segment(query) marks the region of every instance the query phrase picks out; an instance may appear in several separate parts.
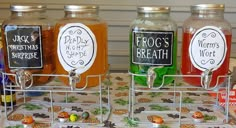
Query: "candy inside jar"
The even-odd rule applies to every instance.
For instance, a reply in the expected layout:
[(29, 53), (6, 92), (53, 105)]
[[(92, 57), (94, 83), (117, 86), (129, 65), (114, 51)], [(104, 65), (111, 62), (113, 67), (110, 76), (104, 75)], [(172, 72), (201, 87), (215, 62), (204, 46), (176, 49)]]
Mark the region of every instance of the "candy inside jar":
[[(65, 17), (61, 19), (56, 23), (55, 28), (54, 38), (57, 45), (57, 49), (55, 54), (57, 54), (56, 59), (56, 69), (57, 74), (69, 74), (74, 70), (74, 76), (78, 76), (78, 79), (74, 80), (76, 83), (75, 87), (81, 88), (82, 87), (90, 87), (97, 86), (101, 83), (100, 79), (104, 79), (108, 69), (107, 44), (107, 26), (106, 22), (101, 19), (98, 15), (98, 11), (99, 7), (94, 5), (65, 5), (64, 9), (65, 13)], [(66, 85), (71, 85), (70, 80), (65, 77), (58, 77)]]
[[(225, 81), (225, 77), (228, 73), (231, 47), (232, 36), (231, 27), (230, 23), (224, 19), (224, 5), (220, 4), (201, 4), (199, 5), (195, 5), (191, 6), (191, 16), (184, 22), (183, 29), (183, 35), (182, 56), (181, 71), (183, 75), (189, 75), (189, 77), (184, 77), (184, 81), (191, 85), (198, 86), (203, 86), (207, 89), (221, 84)], [(205, 86), (203, 80), (207, 80), (202, 77), (191, 77), (197, 75), (201, 75), (208, 71), (211, 71), (211, 79), (208, 79), (209, 84)], [(207, 81), (204, 82), (207, 83)]]
[[(138, 7), (137, 9), (138, 15), (136, 19), (131, 23), (129, 38), (130, 46), (130, 72), (134, 74), (139, 74), (134, 76), (134, 81), (138, 84), (148, 86), (151, 82), (153, 86), (159, 86), (163, 84), (170, 84), (175, 79), (172, 77), (165, 77), (165, 75), (173, 75), (176, 73), (177, 65), (177, 26), (175, 22), (170, 18), (170, 7), (162, 6), (145, 6), (143, 7)], [(149, 75), (148, 70), (151, 68), (155, 75), (155, 78), (151, 81), (145, 76), (137, 76), (140, 75)]]
[[(55, 71), (55, 59), (54, 61), (55, 56), (53, 53), (54, 48), (53, 37), (53, 27), (47, 19), (45, 14), (46, 10), (46, 5), (25, 4), (27, 5), (10, 5), (11, 13), (11, 17), (3, 22), (2, 26), (2, 30), (3, 48), (5, 56), (4, 57), (5, 68), (5, 72), (15, 74), (15, 76), (12, 75), (8, 78), (13, 82), (19, 84), (27, 85), (25, 86), (32, 85), (42, 85), (47, 83), (51, 81), (53, 77), (51, 76), (33, 76), (33, 74), (53, 74)], [(17, 73), (20, 74), (20, 77), (17, 76)]]

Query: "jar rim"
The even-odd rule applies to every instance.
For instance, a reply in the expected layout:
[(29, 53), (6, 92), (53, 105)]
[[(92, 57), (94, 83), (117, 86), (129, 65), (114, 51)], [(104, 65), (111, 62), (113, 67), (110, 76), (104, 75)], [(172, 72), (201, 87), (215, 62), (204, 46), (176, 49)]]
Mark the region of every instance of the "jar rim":
[(24, 5), (18, 4), (12, 4), (14, 5), (10, 5), (10, 10), (16, 12), (24, 12), (39, 11), (45, 11), (46, 9), (46, 5), (42, 5), (32, 4), (22, 4)]
[(192, 5), (191, 8), (192, 11), (205, 10), (224, 10), (225, 6), (224, 4), (198, 4), (196, 5)]
[(170, 11), (170, 7), (168, 6), (141, 6), (137, 7), (138, 14), (139, 13), (169, 13)]
[(65, 5), (64, 7), (64, 11), (74, 11), (79, 12), (90, 11), (94, 12), (92, 11), (97, 11), (99, 7), (96, 5)]

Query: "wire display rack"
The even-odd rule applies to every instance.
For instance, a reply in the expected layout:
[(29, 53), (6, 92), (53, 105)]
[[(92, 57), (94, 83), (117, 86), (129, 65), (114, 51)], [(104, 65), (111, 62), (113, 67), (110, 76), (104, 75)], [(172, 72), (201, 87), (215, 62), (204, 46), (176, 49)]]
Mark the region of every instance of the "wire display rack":
[[(155, 115), (163, 117), (164, 125), (175, 127), (179, 127), (183, 124), (194, 124), (201, 125), (218, 126), (223, 125), (228, 123), (229, 119), (229, 96), (231, 85), (230, 78), (231, 80), (231, 71), (226, 75), (222, 76), (218, 76), (217, 81), (218, 84), (219, 78), (225, 78), (225, 82), (219, 85), (217, 84), (213, 87), (207, 86), (192, 86), (185, 84), (180, 86), (178, 82), (182, 82), (184, 77), (198, 77), (202, 80), (204, 76), (200, 75), (165, 75), (162, 80), (162, 84), (157, 86), (152, 84), (147, 86), (138, 85), (135, 81), (135, 77), (151, 77), (150, 74), (137, 74), (129, 73), (131, 77), (131, 83), (129, 95), (129, 118), (134, 121), (140, 124), (155, 127), (155, 123), (154, 123), (149, 119), (150, 115)], [(141, 102), (138, 99), (138, 93), (153, 93), (158, 94), (162, 93), (162, 96), (157, 97), (155, 101)], [(205, 114), (204, 121), (199, 122), (194, 120), (193, 115), (195, 111), (201, 111)], [(167, 77), (171, 77), (175, 79), (172, 84), (165, 85), (164, 81)], [(225, 95), (225, 102), (220, 104), (219, 100), (219, 95), (223, 92)], [(186, 101), (194, 98), (194, 102)], [(210, 118), (215, 118), (208, 120), (208, 116)], [(137, 112), (140, 108), (142, 111)], [(209, 79), (204, 82), (209, 82)], [(140, 118), (143, 120), (136, 120)], [(154, 105), (155, 109), (152, 108)]]
[[(78, 82), (79, 77), (73, 72), (69, 72), (68, 75), (54, 74), (32, 74), (27, 78), (30, 78), (31, 82), (30, 84), (26, 86), (26, 76), (18, 75), (16, 74), (21, 74), (25, 75), (24, 71), (21, 70), (17, 73), (8, 73), (2, 72), (3, 84), (3, 93), (6, 98), (6, 91), (22, 93), (24, 99), (22, 104), (18, 104), (14, 106), (12, 101), (10, 106), (5, 105), (4, 109), (6, 118), (15, 112), (20, 110), (25, 115), (31, 114), (35, 111), (28, 112), (30, 111), (22, 111), (23, 105), (27, 104), (28, 102), (26, 98), (27, 93), (43, 93), (48, 95), (49, 99), (46, 103), (45, 101), (41, 101), (29, 102), (40, 106), (44, 106), (50, 110), (50, 115), (48, 123), (44, 120), (41, 122), (51, 124), (52, 128), (54, 126), (58, 127), (58, 125), (88, 125), (101, 124), (109, 118), (111, 111), (110, 98), (109, 87), (103, 84), (102, 80), (107, 74), (94, 75), (90, 75), (86, 77), (86, 83), (83, 87), (79, 88), (76, 87), (76, 83)], [(84, 107), (88, 110), (88, 106), (98, 107), (101, 113), (96, 116), (99, 122), (81, 122), (83, 121), (72, 122), (68, 121), (62, 124), (58, 119), (57, 115), (54, 111), (54, 105), (61, 106), (65, 109), (62, 110), (68, 109), (73, 106), (80, 107)], [(32, 81), (35, 76), (46, 77), (55, 77), (53, 78), (62, 77), (67, 77), (69, 80), (69, 85), (65, 86), (62, 82), (55, 82), (53, 81), (49, 83), (42, 86), (34, 86)], [(70, 103), (68, 100), (69, 95), (73, 94), (75, 95), (79, 93), (95, 94), (98, 99), (96, 103), (88, 103), (78, 102)], [(88, 84), (88, 79), (93, 77), (99, 79), (99, 84), (94, 87), (88, 87), (87, 82)], [(65, 101), (61, 102), (55, 102), (54, 99), (57, 93), (61, 93), (65, 94)], [(15, 84), (10, 84), (6, 81), (5, 77), (11, 77), (15, 78)], [(108, 93), (104, 96), (107, 100), (106, 102), (102, 101), (104, 94), (102, 94), (104, 90)], [(104, 115), (102, 112), (105, 107), (108, 112)], [(48, 111), (45, 112), (48, 113)]]

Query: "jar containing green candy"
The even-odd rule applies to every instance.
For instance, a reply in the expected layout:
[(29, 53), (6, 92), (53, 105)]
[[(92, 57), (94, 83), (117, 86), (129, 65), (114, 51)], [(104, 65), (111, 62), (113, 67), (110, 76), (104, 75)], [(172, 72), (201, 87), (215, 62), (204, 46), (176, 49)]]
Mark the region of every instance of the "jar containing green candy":
[(162, 6), (142, 6), (137, 8), (137, 18), (131, 23), (129, 36), (130, 48), (130, 69), (129, 69), (132, 74), (139, 74), (134, 76), (134, 81), (138, 84), (146, 86), (150, 84), (149, 77), (150, 72), (154, 72), (155, 77), (152, 82), (151, 81), (152, 86), (159, 86), (163, 84), (168, 84), (174, 81), (174, 77), (167, 77), (169, 76), (163, 77), (166, 75), (172, 75), (176, 74), (177, 64), (176, 60), (177, 56), (177, 24), (170, 17), (170, 7)]

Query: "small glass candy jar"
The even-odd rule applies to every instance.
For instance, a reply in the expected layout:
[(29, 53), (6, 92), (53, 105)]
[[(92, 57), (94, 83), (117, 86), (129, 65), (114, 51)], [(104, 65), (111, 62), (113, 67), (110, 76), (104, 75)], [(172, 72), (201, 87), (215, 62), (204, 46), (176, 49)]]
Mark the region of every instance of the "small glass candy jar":
[(41, 85), (46, 83), (50, 81), (54, 77), (48, 76), (44, 76), (36, 75), (32, 77), (32, 74), (53, 74), (55, 71), (55, 63), (53, 51), (55, 48), (53, 41), (53, 25), (49, 21), (46, 16), (46, 6), (44, 5), (26, 4), (28, 5), (11, 5), (10, 8), (11, 12), (11, 16), (7, 19), (3, 21), (2, 26), (2, 35), (5, 65), (5, 73), (16, 73), (16, 79), (12, 76), (8, 77), (13, 81), (19, 84), (30, 85)]
[[(177, 45), (177, 26), (175, 22), (170, 18), (170, 7), (160, 6), (153, 6), (149, 7), (143, 6), (145, 7), (138, 7), (137, 12), (138, 14), (136, 19), (131, 23), (130, 28), (129, 38), (130, 46), (130, 72), (134, 74), (147, 74), (147, 76), (133, 76), (136, 83), (140, 84), (145, 86), (150, 84), (156, 86), (163, 84), (161, 83), (167, 84), (171, 83), (174, 79), (173, 77), (163, 77), (166, 75), (172, 75), (176, 73), (176, 69)], [(150, 77), (155, 76), (154, 80), (149, 81)], [(153, 73), (152, 76), (150, 76), (150, 73)]]
[(227, 75), (229, 69), (229, 65), (231, 46), (232, 35), (230, 23), (224, 19), (224, 5), (220, 4), (200, 4), (191, 6), (191, 16), (187, 19), (185, 21), (183, 25), (183, 31), (182, 58), (181, 71), (183, 75), (202, 75), (202, 77), (184, 77), (184, 80), (188, 83), (192, 85), (199, 86), (213, 86), (218, 85), (224, 82), (225, 78), (224, 76)]
[[(57, 74), (68, 74), (68, 72), (74, 71), (76, 75), (81, 79), (75, 84), (76, 88), (98, 86), (101, 82), (101, 80), (105, 78), (105, 74), (107, 73), (108, 69), (108, 59), (107, 30), (107, 23), (99, 17), (99, 7), (94, 5), (65, 5), (64, 10), (65, 14), (63, 19), (62, 17), (56, 24), (55, 27), (54, 40), (57, 45), (57, 49), (54, 54), (57, 54), (56, 61), (56, 69)], [(68, 78), (63, 77), (59, 77), (66, 85), (70, 84)]]

